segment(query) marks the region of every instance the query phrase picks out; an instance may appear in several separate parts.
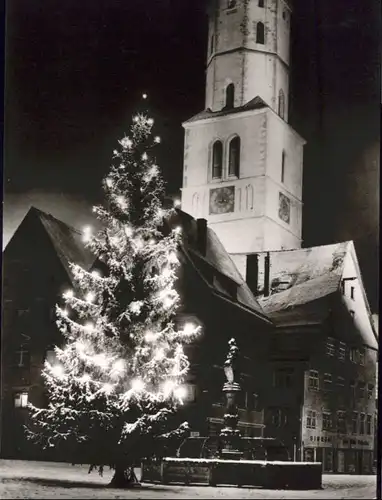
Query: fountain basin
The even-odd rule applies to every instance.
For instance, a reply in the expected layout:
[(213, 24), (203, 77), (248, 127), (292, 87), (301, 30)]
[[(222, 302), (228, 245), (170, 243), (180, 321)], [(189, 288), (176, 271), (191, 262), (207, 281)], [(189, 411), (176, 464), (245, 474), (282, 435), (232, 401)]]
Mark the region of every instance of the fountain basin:
[(224, 485), (252, 486), (270, 489), (288, 489), (297, 490), (322, 489), (322, 464), (318, 462), (264, 461), (258, 460), (234, 460), (187, 458), (173, 458), (167, 457), (158, 462), (147, 461), (142, 464), (142, 482), (158, 482), (164, 484), (206, 484), (211, 486)]

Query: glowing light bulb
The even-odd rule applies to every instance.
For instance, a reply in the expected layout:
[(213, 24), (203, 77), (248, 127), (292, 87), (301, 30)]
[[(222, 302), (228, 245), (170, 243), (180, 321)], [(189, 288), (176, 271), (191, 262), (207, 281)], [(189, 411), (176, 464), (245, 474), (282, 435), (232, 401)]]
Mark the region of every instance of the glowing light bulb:
[(182, 232), (182, 228), (179, 226), (178, 226), (174, 228), (174, 233), (176, 234), (180, 234)]
[(84, 242), (86, 242), (90, 240), (92, 234), (92, 230), (91, 226), (85, 226), (83, 229), (83, 237), (82, 237)]
[(107, 394), (108, 394), (112, 393), (113, 389), (113, 386), (111, 384), (107, 383), (106, 382), (103, 386), (103, 391)]
[(113, 154), (116, 156), (118, 156), (118, 151), (117, 150), (113, 150)]
[(139, 116), (135, 116), (133, 119), (133, 120), (136, 124), (139, 120)]
[(94, 326), (93, 323), (89, 322), (87, 322), (84, 326), (84, 329), (85, 327), (86, 331), (91, 332), (94, 330)]
[(163, 348), (159, 348), (159, 350), (158, 348), (155, 354), (155, 358), (156, 360), (160, 360), (164, 358), (165, 357), (165, 353)]
[(127, 203), (125, 198), (121, 195), (119, 196), (117, 196), (116, 199), (117, 202), (123, 210), (124, 209), (127, 207)]
[(129, 149), (132, 147), (133, 143), (131, 139), (127, 137), (124, 137), (123, 139), (119, 141), (122, 146), (123, 147)]
[(82, 354), (84, 353), (86, 348), (85, 344), (81, 341), (77, 341), (76, 344), (76, 348), (78, 352)]
[(141, 310), (143, 304), (142, 301), (135, 301), (131, 303), (129, 308), (131, 312), (132, 312), (135, 314), (139, 314)]
[(133, 231), (131, 227), (126, 225), (125, 224), (124, 230), (127, 237), (131, 237), (133, 235)]
[(112, 375), (114, 376), (118, 376), (122, 374), (124, 372), (125, 368), (125, 364), (124, 360), (120, 359), (113, 363), (112, 368)]
[(61, 314), (65, 317), (67, 317), (69, 314), (68, 310), (66, 309), (61, 309)]
[(169, 396), (174, 389), (176, 385), (174, 381), (168, 380), (163, 385), (163, 392), (166, 397)]
[(187, 391), (186, 388), (181, 386), (181, 387), (176, 388), (174, 391), (174, 395), (180, 399), (184, 399), (187, 395)]
[(165, 268), (162, 272), (161, 274), (163, 278), (167, 279), (171, 277), (172, 275), (172, 270), (168, 268)]
[(159, 144), (161, 142), (161, 138), (158, 136), (157, 135), (154, 139), (154, 142)]
[(86, 296), (86, 301), (91, 303), (92, 302), (93, 302), (95, 298), (95, 294), (92, 292), (88, 292)]
[(147, 122), (150, 126), (154, 124), (154, 120), (152, 118), (148, 118), (147, 121)]
[(133, 390), (138, 392), (143, 390), (145, 386), (144, 382), (140, 379), (136, 379), (132, 381), (132, 388)]
[(85, 374), (81, 377), (81, 381), (84, 383), (88, 382), (92, 379), (91, 378), (89, 374)]
[(108, 360), (105, 355), (101, 354), (98, 354), (93, 357), (93, 363), (100, 367), (101, 368), (105, 368), (107, 367), (109, 363)]
[(179, 262), (178, 258), (175, 252), (173, 251), (169, 253), (168, 258), (168, 262), (172, 264), (175, 264)]
[(167, 309), (168, 309), (173, 305), (173, 301), (170, 297), (166, 297), (163, 302), (163, 306)]
[(74, 294), (73, 290), (68, 290), (63, 294), (63, 298), (68, 299), (73, 298)]
[(145, 339), (147, 342), (151, 342), (155, 340), (156, 339), (156, 335), (154, 333), (150, 332), (148, 332), (147, 334), (146, 332)]
[(178, 198), (177, 197), (174, 201), (174, 207), (180, 207), (181, 205), (181, 200)]
[(147, 160), (148, 156), (146, 152), (145, 151), (142, 155), (142, 160)]
[(195, 329), (195, 325), (193, 323), (189, 322), (184, 325), (183, 332), (186, 335), (190, 335), (194, 333)]
[(142, 96), (143, 99), (147, 99), (148, 95), (145, 93), (143, 93)]
[(51, 371), (55, 377), (62, 377), (64, 374), (64, 370), (62, 366), (58, 364), (53, 366)]

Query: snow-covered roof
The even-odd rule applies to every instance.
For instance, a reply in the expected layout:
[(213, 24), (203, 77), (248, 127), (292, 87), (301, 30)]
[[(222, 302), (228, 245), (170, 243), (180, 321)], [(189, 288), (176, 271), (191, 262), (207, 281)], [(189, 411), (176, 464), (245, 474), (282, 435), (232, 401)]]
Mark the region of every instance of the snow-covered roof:
[[(241, 305), (262, 316), (266, 322), (267, 320), (261, 307), (228, 253), (213, 230), (207, 226), (206, 233), (205, 251), (201, 254), (197, 241), (197, 222), (193, 217), (178, 209), (175, 216), (170, 222), (171, 226), (180, 225), (184, 233), (183, 244), (186, 252), (201, 276), (217, 294), (225, 293), (224, 286), (219, 279), (220, 276), (228, 280), (233, 286), (236, 292), (235, 297), (228, 297), (234, 304)], [(215, 272), (216, 279), (210, 279)]]
[(252, 110), (258, 109), (269, 108), (268, 104), (267, 104), (261, 97), (257, 96), (251, 100), (247, 103), (242, 106), (230, 108), (224, 108), (219, 111), (213, 111), (209, 108), (203, 110), (184, 122), (184, 125), (190, 123), (205, 119), (214, 118), (242, 112)]

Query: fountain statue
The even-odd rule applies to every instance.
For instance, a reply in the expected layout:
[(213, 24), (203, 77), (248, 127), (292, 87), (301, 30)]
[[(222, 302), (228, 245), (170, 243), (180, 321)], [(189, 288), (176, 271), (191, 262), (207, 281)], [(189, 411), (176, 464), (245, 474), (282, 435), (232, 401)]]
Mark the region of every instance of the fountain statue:
[(239, 374), (238, 365), (238, 360), (239, 350), (236, 341), (233, 337), (228, 343), (229, 347), (228, 355), (224, 364), (224, 370), (227, 380), (223, 386), (223, 392), (226, 397), (226, 411), (224, 415), (224, 426), (219, 435), (220, 441), (220, 454), (221, 458), (232, 459), (240, 459), (243, 454), (240, 449), (241, 435), (240, 431), (237, 427), (239, 416), (237, 404), (237, 397), (241, 390), (240, 384), (237, 382)]

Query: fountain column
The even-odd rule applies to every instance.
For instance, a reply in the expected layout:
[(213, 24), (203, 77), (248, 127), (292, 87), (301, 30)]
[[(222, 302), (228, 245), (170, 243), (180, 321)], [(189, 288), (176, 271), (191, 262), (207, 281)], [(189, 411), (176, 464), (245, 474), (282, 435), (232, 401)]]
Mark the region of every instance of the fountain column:
[(241, 390), (240, 384), (236, 381), (238, 376), (237, 363), (239, 350), (233, 337), (229, 342), (229, 351), (224, 366), (224, 370), (227, 380), (223, 386), (222, 390), (226, 398), (226, 410), (224, 416), (224, 426), (219, 435), (220, 441), (220, 457), (226, 459), (240, 459), (243, 454), (240, 448), (241, 433), (237, 427), (239, 416), (237, 405), (237, 398)]

